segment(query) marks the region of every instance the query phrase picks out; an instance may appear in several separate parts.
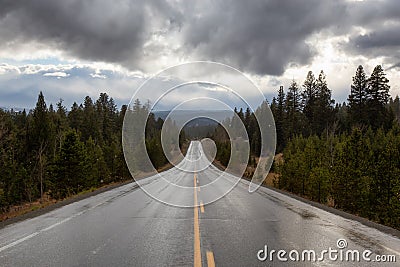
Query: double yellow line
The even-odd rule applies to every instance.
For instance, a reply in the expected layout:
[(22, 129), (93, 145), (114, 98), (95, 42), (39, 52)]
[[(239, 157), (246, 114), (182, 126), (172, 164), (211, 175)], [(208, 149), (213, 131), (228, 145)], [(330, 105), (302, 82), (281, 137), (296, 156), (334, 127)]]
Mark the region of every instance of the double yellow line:
[[(194, 173), (194, 267), (201, 267), (202, 265), (201, 253), (200, 238), (199, 217), (198, 205), (197, 192), (197, 180), (196, 173)], [(215, 264), (213, 252), (207, 250), (206, 254), (208, 267), (215, 267)], [(202, 202), (201, 201), (200, 206), (201, 213), (204, 213), (204, 206)]]
[(199, 219), (197, 200), (197, 189), (196, 191), (197, 186), (197, 182), (196, 173), (194, 175), (194, 266), (196, 267), (200, 267), (202, 266), (201, 257), (200, 238)]

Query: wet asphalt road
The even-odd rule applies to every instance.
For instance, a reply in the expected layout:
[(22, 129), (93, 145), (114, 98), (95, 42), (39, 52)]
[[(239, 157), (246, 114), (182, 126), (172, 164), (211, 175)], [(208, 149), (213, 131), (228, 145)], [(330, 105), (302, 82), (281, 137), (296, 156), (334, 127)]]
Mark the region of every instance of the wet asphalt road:
[[(248, 181), (241, 180), (234, 189), (216, 202), (194, 208), (180, 208), (165, 204), (150, 197), (134, 183), (129, 184), (65, 206), (40, 216), (7, 226), (0, 230), (0, 266), (214, 266), (255, 266), (400, 266), (400, 239), (365, 226), (358, 222), (342, 218), (266, 188), (260, 188), (256, 193), (248, 194)], [(183, 203), (207, 203), (210, 196), (225, 191), (234, 184), (232, 176), (225, 174), (215, 183), (215, 178), (222, 174), (218, 169), (212, 166), (196, 173), (185, 173), (175, 168), (165, 172), (166, 179), (180, 186), (193, 187), (197, 182), (196, 189), (214, 181), (213, 186), (206, 190), (191, 190), (177, 193), (175, 188), (155, 177), (146, 178), (146, 189), (158, 188), (164, 199), (177, 199)], [(314, 249), (318, 255), (324, 249), (337, 249), (337, 239), (346, 239), (347, 247), (341, 251), (350, 249), (362, 252), (367, 249), (372, 251), (371, 260), (377, 255), (394, 255), (397, 263), (329, 261), (327, 254), (324, 261), (286, 262), (279, 261), (275, 254), (272, 262), (268, 260), (262, 262), (257, 259), (257, 253), (267, 245), (269, 250), (297, 250), (301, 253), (305, 249)], [(200, 143), (196, 142), (191, 144), (187, 154), (187, 159), (202, 158)], [(181, 164), (190, 165), (192, 161), (187, 161)]]

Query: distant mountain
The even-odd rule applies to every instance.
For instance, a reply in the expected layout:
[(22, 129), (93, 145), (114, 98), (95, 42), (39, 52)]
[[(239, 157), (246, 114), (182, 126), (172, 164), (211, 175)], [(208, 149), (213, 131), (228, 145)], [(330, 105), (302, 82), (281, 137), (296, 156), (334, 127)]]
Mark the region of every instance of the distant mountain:
[[(221, 122), (227, 118), (232, 117), (233, 112), (229, 110), (217, 110), (213, 111), (199, 110), (179, 110), (174, 112), (174, 119), (177, 125), (180, 125), (184, 123), (189, 119), (194, 117), (198, 117), (198, 118), (188, 123), (187, 126), (202, 126), (215, 125), (218, 123), (213, 120), (207, 118), (212, 117), (219, 122)], [(158, 118), (165, 120), (171, 111), (154, 111), (153, 113), (157, 119)]]
[(8, 107), (1, 107), (0, 105), (0, 109), (7, 111), (9, 111), (13, 110), (15, 112), (21, 112), (25, 109), (28, 114), (29, 110), (30, 109), (25, 108), (13, 107), (14, 108)]

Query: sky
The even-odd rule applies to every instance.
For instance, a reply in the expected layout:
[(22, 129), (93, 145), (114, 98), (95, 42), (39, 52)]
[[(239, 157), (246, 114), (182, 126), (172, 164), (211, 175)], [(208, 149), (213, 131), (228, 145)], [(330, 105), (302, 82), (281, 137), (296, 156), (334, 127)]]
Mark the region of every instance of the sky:
[(294, 78), (301, 85), (310, 69), (316, 75), (323, 69), (333, 96), (339, 102), (346, 101), (357, 65), (363, 65), (368, 76), (376, 65), (382, 65), (390, 82), (392, 96), (400, 95), (400, 3), (396, 0), (356, 1), (342, 0), (335, 1), (305, 0), (293, 1), (285, 0), (221, 1), (151, 0), (147, 1), (131, 0), (96, 0), (80, 1), (76, 0), (60, 1), (47, 0), (27, 1), (0, 0), (0, 107), (11, 108), (33, 108), (40, 90), (44, 92), (47, 103), (56, 103), (61, 97), (68, 108), (74, 101), (81, 103), (86, 95), (96, 99), (101, 92), (106, 92), (120, 105), (129, 103), (134, 92), (145, 80), (168, 67), (191, 61), (215, 61), (234, 67), (253, 80), (267, 99), (271, 99), (281, 84), (286, 89)]

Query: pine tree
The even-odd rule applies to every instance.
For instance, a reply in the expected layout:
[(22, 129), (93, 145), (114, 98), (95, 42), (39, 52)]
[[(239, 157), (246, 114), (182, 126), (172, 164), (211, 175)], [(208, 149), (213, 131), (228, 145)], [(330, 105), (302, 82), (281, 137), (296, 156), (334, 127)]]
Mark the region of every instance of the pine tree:
[(65, 106), (63, 105), (63, 101), (61, 98), (56, 104), (57, 108), (53, 118), (52, 119), (52, 123), (54, 126), (54, 132), (55, 136), (53, 142), (53, 158), (55, 157), (56, 153), (58, 153), (61, 148), (61, 147), (63, 140), (65, 131), (69, 128), (69, 123), (67, 117), (67, 110)]
[(389, 99), (389, 92), (390, 86), (388, 85), (389, 81), (385, 76), (387, 76), (386, 75), (383, 70), (381, 65), (377, 65), (374, 69), (372, 73), (370, 78), (368, 80), (368, 94), (369, 100), (375, 101), (383, 106), (387, 104)]
[(398, 95), (394, 98), (396, 99), (390, 98), (389, 104), (389, 108), (390, 107), (393, 113), (395, 120), (396, 118), (397, 123), (400, 123), (400, 100)]
[(247, 107), (245, 112), (244, 115), (244, 123), (247, 133), (249, 133), (250, 129), (249, 129), (251, 122), (251, 117), (252, 115), (249, 107)]
[(296, 134), (300, 134), (302, 130), (300, 125), (301, 115), (301, 105), (302, 101), (301, 97), (301, 93), (296, 81), (293, 80), (290, 85), (287, 92), (285, 102), (286, 124), (285, 128), (287, 129), (287, 134), (288, 134), (287, 138), (290, 138)]
[(88, 160), (84, 145), (80, 140), (80, 138), (76, 131), (72, 130), (67, 132), (60, 152), (56, 158), (53, 167), (52, 193), (54, 197), (61, 198), (75, 194), (85, 188), (87, 178), (89, 173)]
[(35, 150), (39, 149), (41, 146), (45, 146), (47, 144), (49, 136), (49, 130), (50, 124), (49, 122), (47, 106), (42, 92), (40, 92), (38, 98), (38, 102), (37, 100), (36, 106), (33, 112), (32, 138), (33, 148)]
[(348, 97), (349, 105), (349, 110), (348, 110), (350, 122), (353, 124), (365, 124), (368, 122), (367, 105), (366, 107), (367, 102), (368, 90), (368, 81), (362, 65), (359, 65), (353, 78), (353, 82), (351, 86), (351, 91)]
[(45, 171), (47, 159), (46, 151), (49, 145), (52, 131), (47, 106), (42, 92), (40, 92), (38, 98), (35, 108), (33, 112), (33, 131), (30, 137), (32, 141), (33, 148), (32, 150), (34, 159), (37, 163), (37, 177), (39, 184), (40, 196), (43, 196), (45, 180)]
[(244, 122), (244, 117), (243, 108), (240, 108), (239, 112), (237, 112), (238, 115), (242, 122)]
[(387, 122), (388, 113), (386, 108), (389, 98), (389, 90), (390, 86), (388, 85), (389, 81), (385, 76), (386, 76), (381, 66), (382, 65), (377, 65), (374, 69), (368, 81), (368, 92), (367, 99), (369, 124), (375, 129), (376, 129), (386, 124)]
[(337, 160), (335, 166), (335, 171), (337, 179), (334, 180), (335, 196), (335, 200), (337, 207), (341, 208), (354, 213), (361, 213), (365, 216), (368, 212), (365, 206), (368, 206), (370, 181), (368, 175), (369, 157), (368, 153), (369, 149), (367, 140), (368, 138), (364, 137), (362, 132), (359, 128), (354, 128), (350, 136), (346, 136), (346, 138), (340, 146), (337, 153)]
[(310, 132), (314, 132), (315, 119), (316, 115), (316, 99), (317, 95), (316, 80), (312, 71), (309, 71), (307, 75), (306, 79), (303, 84), (303, 91), (302, 95), (303, 103), (303, 112), (307, 119), (310, 126)]
[(85, 188), (95, 187), (101, 184), (101, 182), (106, 181), (109, 176), (109, 172), (106, 165), (104, 158), (104, 154), (100, 146), (96, 142), (90, 136), (85, 145), (87, 155), (89, 171), (87, 177), (84, 181), (85, 181)]
[(92, 137), (94, 141), (98, 143), (101, 138), (101, 131), (99, 128), (99, 119), (96, 113), (95, 106), (92, 99), (88, 96), (86, 96), (84, 100), (83, 109), (83, 122), (85, 126), (85, 127), (82, 128), (82, 136), (84, 141), (88, 140), (91, 136)]
[(318, 78), (316, 81), (316, 98), (315, 105), (316, 103), (315, 118), (315, 126), (314, 131), (319, 135), (333, 123), (334, 115), (334, 107), (333, 109), (334, 101), (331, 97), (331, 91), (328, 87), (326, 79), (326, 76), (322, 70), (321, 71)]
[(284, 129), (285, 121), (285, 112), (284, 107), (285, 99), (285, 95), (283, 87), (281, 85), (278, 91), (278, 96), (276, 102), (276, 107), (274, 108), (275, 114), (274, 113), (276, 129), (277, 141), (277, 152), (281, 152), (283, 149), (285, 145), (285, 133)]
[[(249, 139), (250, 149), (250, 154), (255, 155), (253, 156), (258, 156), (256, 153), (256, 145), (255, 143), (260, 141), (256, 141), (257, 137), (258, 134), (259, 136), (259, 132), (258, 125), (256, 119), (254, 115), (251, 111), (250, 108), (247, 108), (245, 114), (245, 125)], [(251, 155), (249, 155), (249, 160), (251, 159)]]
[(83, 128), (82, 125), (83, 121), (82, 114), (82, 106), (77, 104), (78, 103), (74, 102), (69, 113), (68, 114), (68, 120), (71, 128), (75, 129), (76, 130), (80, 130)]
[(116, 121), (118, 114), (113, 98), (111, 98), (105, 93), (101, 93), (98, 100), (96, 102), (96, 109), (100, 122), (100, 127), (102, 134), (103, 139), (106, 140), (112, 140), (112, 136), (115, 131)]

